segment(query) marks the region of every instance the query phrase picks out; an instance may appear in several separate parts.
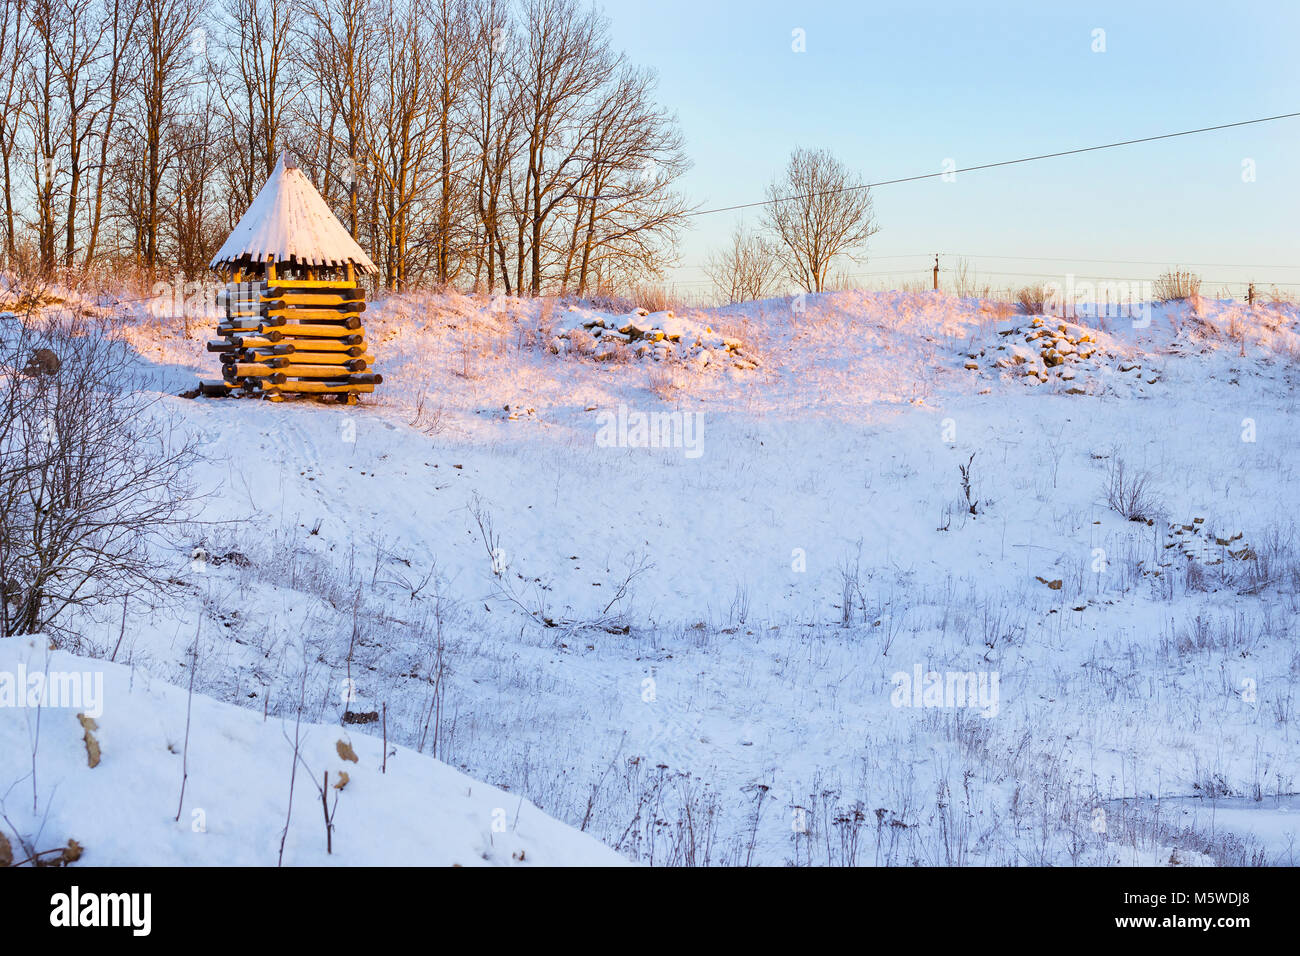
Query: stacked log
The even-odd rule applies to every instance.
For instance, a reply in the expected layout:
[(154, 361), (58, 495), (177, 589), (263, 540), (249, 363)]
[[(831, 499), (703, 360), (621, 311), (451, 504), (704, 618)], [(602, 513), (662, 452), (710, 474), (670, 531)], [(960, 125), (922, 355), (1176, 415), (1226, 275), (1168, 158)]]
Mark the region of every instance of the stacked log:
[(286, 395), (337, 396), (338, 400), (353, 405), (358, 394), (373, 392), (383, 377), (372, 371), (374, 358), (367, 348), (361, 316), (365, 309), (364, 290), (353, 281), (305, 279), (283, 280), (273, 277), (259, 280), (227, 283), (217, 294), (218, 313), (225, 317), (216, 330), (220, 338), (208, 341), (207, 350), (219, 354), (223, 370), (223, 381), (200, 383), (203, 394), (243, 394), (281, 402)]

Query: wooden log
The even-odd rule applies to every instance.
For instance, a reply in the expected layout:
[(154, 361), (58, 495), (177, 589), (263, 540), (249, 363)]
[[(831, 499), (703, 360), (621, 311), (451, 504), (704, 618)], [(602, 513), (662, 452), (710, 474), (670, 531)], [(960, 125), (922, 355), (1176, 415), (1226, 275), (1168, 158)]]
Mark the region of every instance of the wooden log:
[(353, 329), (359, 329), (362, 325), (362, 319), (357, 315), (331, 311), (303, 310), (288, 309), (275, 311), (267, 314), (267, 319), (282, 319), (287, 325), (291, 322), (328, 325), (339, 325)]
[(319, 280), (315, 279), (297, 280), (278, 279), (275, 284), (276, 288), (295, 289), (313, 289), (317, 288), (349, 290), (358, 288), (356, 282), (352, 280)]
[(267, 289), (261, 301), (268, 304), (277, 300), (286, 305), (315, 306), (323, 307), (332, 306), (351, 306), (364, 303), (364, 296), (358, 289), (343, 293), (317, 293), (289, 290), (277, 287)]
[(264, 334), (240, 335), (233, 336), (233, 340), (240, 348), (255, 348), (282, 342), (284, 338), (283, 333), (277, 330), (271, 330)]
[(359, 360), (348, 360), (347, 365), (300, 364), (298, 360), (299, 356), (295, 356), (292, 364), (287, 364), (290, 360), (281, 360), (287, 363), (281, 367), (283, 372), (289, 377), (308, 378), (330, 378), (339, 377), (350, 371), (357, 372), (364, 370), (366, 364)]
[[(330, 338), (342, 341), (349, 345), (358, 345), (362, 343), (363, 336), (344, 326), (329, 326), (313, 324), (296, 324), (277, 328), (286, 336), (300, 338)], [(262, 331), (271, 331), (270, 327), (266, 327)]]
[(278, 310), (268, 313), (260, 320), (260, 324), (264, 324), (270, 327), (281, 327), (295, 322), (299, 324), (335, 325), (351, 329), (361, 329), (362, 323), (359, 316), (333, 312), (320, 313), (303, 310)]
[[(351, 357), (359, 357), (365, 353), (366, 347), (364, 343), (349, 344), (342, 339), (318, 338), (305, 338), (296, 340), (296, 349), (317, 352), (343, 353)], [(283, 327), (287, 330), (291, 330), (293, 325)], [(284, 344), (294, 344), (289, 341)], [(362, 337), (358, 332), (357, 338)]]
[[(293, 354), (294, 363), (325, 365), (346, 365), (351, 362), (360, 362), (363, 367), (375, 361), (373, 355), (366, 354), (358, 347), (348, 351), (357, 351), (359, 355), (351, 355), (347, 352), (331, 352), (299, 351)], [(311, 348), (307, 344), (303, 348)]]
[(234, 378), (259, 378), (282, 382), (286, 378), (284, 371), (268, 364), (262, 363), (236, 363), (224, 366), (224, 372), (227, 379)]
[(248, 331), (256, 331), (263, 320), (258, 318), (231, 319), (219, 324), (217, 328), (219, 334), (229, 334), (229, 332)]
[(228, 396), (231, 390), (230, 384), (224, 381), (205, 380), (201, 380), (199, 386), (201, 394), (206, 397), (223, 397)]
[(321, 394), (335, 394), (352, 392), (361, 393), (369, 393), (374, 391), (374, 386), (369, 384), (340, 384), (323, 382), (303, 381), (298, 381), (276, 386), (278, 391), (286, 393)]
[(206, 344), (206, 349), (208, 352), (221, 353), (235, 351), (238, 347), (234, 342), (227, 340), (209, 340)]
[(293, 360), (286, 356), (260, 356), (256, 353), (243, 352), (232, 355), (222, 355), (221, 360), (224, 365), (233, 365), (237, 366), (247, 364), (276, 369), (285, 367)]
[(307, 319), (314, 320), (342, 320), (352, 318), (358, 318), (365, 308), (337, 309), (321, 307), (285, 307), (266, 311), (262, 314), (301, 320)]

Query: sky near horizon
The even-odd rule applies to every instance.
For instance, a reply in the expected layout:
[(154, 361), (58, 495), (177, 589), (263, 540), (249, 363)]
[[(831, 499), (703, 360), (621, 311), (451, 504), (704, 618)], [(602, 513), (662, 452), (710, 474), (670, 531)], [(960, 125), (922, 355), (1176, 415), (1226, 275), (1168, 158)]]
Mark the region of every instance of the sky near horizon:
[[(658, 70), (660, 102), (678, 114), (693, 167), (680, 184), (692, 203), (704, 208), (758, 201), (795, 146), (828, 148), (869, 182), (940, 171), (946, 159), (964, 166), (1300, 111), (1300, 3), (1278, 1), (1230, 6), (1207, 3), (998, 3), (729, 0), (599, 0), (618, 46), (635, 62)], [(1213, 293), (1222, 282), (1286, 282), (1285, 292), (1300, 293), (1300, 122), (1298, 118), (984, 171), (873, 189), (881, 232), (871, 240), (867, 259), (842, 269), (869, 285), (926, 279), (936, 251), (945, 270), (965, 255), (978, 276), (999, 287), (1065, 279), (1065, 275), (1151, 279), (1167, 264), (1193, 268)], [(756, 226), (761, 209), (694, 218), (668, 281), (684, 293), (708, 293), (701, 266), (739, 220)], [(794, 30), (804, 30), (805, 52), (794, 52)], [(1095, 51), (1098, 30), (1104, 30), (1104, 52)]]

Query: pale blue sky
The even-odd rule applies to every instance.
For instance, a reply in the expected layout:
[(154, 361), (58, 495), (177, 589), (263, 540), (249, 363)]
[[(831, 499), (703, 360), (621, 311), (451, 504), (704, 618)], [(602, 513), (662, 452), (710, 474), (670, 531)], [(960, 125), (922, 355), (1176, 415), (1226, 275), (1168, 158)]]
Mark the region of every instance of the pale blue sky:
[[(1300, 110), (1300, 3), (1109, 3), (791, 2), (767, 0), (601, 0), (617, 42), (636, 61), (660, 71), (660, 100), (679, 115), (694, 168), (682, 183), (690, 198), (711, 207), (762, 199), (765, 185), (796, 145), (828, 148), (870, 181), (938, 171), (946, 157), (963, 166)], [(924, 253), (970, 254), (980, 275), (1002, 285), (1036, 280), (1007, 273), (1153, 278), (1161, 267), (1082, 261), (1089, 259), (1191, 264), (1208, 280), (1284, 280), (1300, 293), (1300, 118), (959, 176), (956, 182), (924, 181), (874, 190), (881, 231), (871, 243), (869, 260), (848, 270), (857, 273), (928, 268)], [(699, 266), (741, 215), (756, 222), (753, 210), (699, 218), (681, 246), (681, 267), (671, 275), (683, 291), (706, 290)], [(806, 53), (791, 52), (791, 31), (806, 30)], [(1060, 257), (1069, 262), (984, 258), (994, 255)], [(1255, 160), (1256, 181), (1242, 182), (1242, 161)], [(1092, 52), (1095, 28), (1105, 29), (1106, 52)]]

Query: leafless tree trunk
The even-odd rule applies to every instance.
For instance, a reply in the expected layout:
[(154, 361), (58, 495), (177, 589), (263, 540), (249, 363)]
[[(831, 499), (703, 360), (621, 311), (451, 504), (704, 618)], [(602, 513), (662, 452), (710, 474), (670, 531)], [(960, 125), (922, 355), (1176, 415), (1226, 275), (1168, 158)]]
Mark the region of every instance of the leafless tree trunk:
[(839, 256), (854, 258), (854, 253), (863, 250), (868, 239), (879, 230), (874, 214), (872, 197), (859, 178), (828, 151), (795, 149), (783, 174), (768, 187), (768, 198), (773, 202), (764, 208), (767, 223), (780, 245), (784, 266), (790, 278), (810, 292), (823, 292), (830, 267)]
[[(157, 551), (188, 517), (194, 494), (184, 475), (197, 456), (192, 440), (177, 437), (159, 405), (130, 387), (127, 349), (85, 324), (61, 323), (8, 345), (0, 362), (0, 407), (8, 413), (0, 433), (0, 575), (4, 585), (3, 635), (58, 631), (57, 620), (71, 608), (120, 601), (125, 594), (166, 589), (168, 577)], [(57, 356), (57, 363), (48, 362), (42, 348)]]
[(24, 15), (27, 5), (25, 0), (0, 0), (0, 69), (5, 74), (0, 88), (0, 164), (3, 176), (5, 217), (3, 247), (5, 267), (11, 267), (16, 251), (13, 162), (20, 121), (27, 101), (21, 82), (22, 66), (28, 56), (28, 45), (31, 23)]
[(716, 293), (727, 303), (752, 301), (768, 297), (773, 293), (779, 267), (777, 252), (766, 238), (747, 231), (742, 227), (737, 227), (731, 235), (730, 245), (711, 255), (705, 268), (706, 273), (713, 282)]

